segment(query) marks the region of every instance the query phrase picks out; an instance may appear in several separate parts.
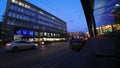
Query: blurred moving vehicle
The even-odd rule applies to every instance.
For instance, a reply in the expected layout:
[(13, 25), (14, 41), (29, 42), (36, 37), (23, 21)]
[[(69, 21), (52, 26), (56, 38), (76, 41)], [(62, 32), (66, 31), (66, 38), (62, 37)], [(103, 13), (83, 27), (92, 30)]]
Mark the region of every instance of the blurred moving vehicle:
[(5, 47), (7, 51), (8, 50), (11, 51), (11, 50), (14, 51), (24, 49), (37, 48), (38, 46), (38, 44), (32, 42), (22, 41), (16, 41), (14, 42), (6, 43)]
[(70, 48), (73, 50), (79, 50), (83, 47), (84, 43), (84, 40), (81, 38), (74, 38), (70, 40)]

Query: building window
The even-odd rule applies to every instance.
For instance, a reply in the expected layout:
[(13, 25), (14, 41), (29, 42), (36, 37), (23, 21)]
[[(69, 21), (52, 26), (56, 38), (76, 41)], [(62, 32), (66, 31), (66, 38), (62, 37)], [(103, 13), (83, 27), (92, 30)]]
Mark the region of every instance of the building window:
[(11, 5), (10, 8), (11, 10), (14, 9), (14, 5)]
[(35, 32), (35, 36), (38, 36), (38, 32)]
[(22, 2), (19, 2), (19, 5), (22, 6)]
[(25, 4), (25, 8), (27, 8), (27, 4)]
[(25, 5), (24, 7), (30, 9), (30, 6), (26, 4)]
[(9, 20), (8, 19), (7, 24), (11, 24), (11, 21)]
[(53, 21), (55, 18), (56, 17), (52, 17)]
[(15, 0), (12, 0), (13, 3), (15, 3)]
[(48, 33), (44, 32), (44, 36), (47, 36), (47, 34)]
[(15, 4), (18, 4), (18, 1), (15, 1)]
[(15, 17), (15, 13), (12, 13), (12, 17)]
[(12, 15), (11, 11), (10, 13), (9, 11), (8, 16), (10, 16), (11, 18)]
[(49, 36), (47, 37), (50, 37), (50, 33), (46, 34)]
[(22, 11), (21, 10), (20, 6), (18, 9), (18, 12)]
[(19, 14), (18, 15), (17, 13), (16, 18), (19, 18)]
[(22, 4), (20, 5), (24, 7), (25, 4), (24, 3), (20, 3)]
[(43, 32), (40, 32), (40, 36), (43, 36)]
[(40, 14), (45, 14), (41, 11), (39, 11)]
[(20, 15), (20, 19), (23, 19), (23, 17), (24, 16)]
[(54, 38), (56, 36), (55, 32), (54, 34)]
[(53, 37), (53, 33), (51, 33), (52, 38)]

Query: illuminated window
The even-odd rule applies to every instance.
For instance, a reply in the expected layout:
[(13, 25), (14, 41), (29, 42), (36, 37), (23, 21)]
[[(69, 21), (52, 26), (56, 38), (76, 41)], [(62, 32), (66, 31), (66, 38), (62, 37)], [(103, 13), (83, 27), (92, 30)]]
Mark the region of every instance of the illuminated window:
[(40, 14), (45, 14), (41, 11), (39, 11)]
[(24, 8), (24, 3), (22, 3), (21, 4)]
[(50, 33), (48, 33), (48, 37), (50, 37)]
[(28, 4), (27, 8), (30, 9), (30, 6)]
[(25, 3), (24, 7), (30, 9), (30, 6), (26, 4)]
[(20, 7), (22, 4), (22, 2), (19, 2)]
[(13, 3), (15, 3), (15, 0), (12, 0)]
[(44, 32), (44, 36), (47, 36), (47, 34), (48, 33)]
[(56, 36), (56, 34), (53, 35)]
[(15, 4), (18, 4), (18, 1), (15, 1)]
[(53, 36), (53, 33), (51, 33), (51, 36)]
[(52, 17), (52, 19), (55, 19), (55, 17)]
[(117, 4), (114, 6), (119, 7), (120, 5), (120, 4)]
[(27, 7), (27, 5), (25, 4), (26, 9)]

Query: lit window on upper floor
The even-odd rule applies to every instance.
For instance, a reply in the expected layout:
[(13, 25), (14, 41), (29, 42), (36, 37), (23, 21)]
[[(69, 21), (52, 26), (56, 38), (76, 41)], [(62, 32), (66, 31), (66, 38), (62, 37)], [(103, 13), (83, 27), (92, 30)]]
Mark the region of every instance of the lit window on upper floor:
[(22, 6), (22, 2), (19, 2), (19, 5)]
[(55, 17), (52, 17), (52, 19), (55, 19)]
[(30, 6), (26, 4), (25, 3), (25, 8), (31, 9), (30, 8)]
[(27, 4), (25, 4), (25, 8), (27, 8)]
[(114, 5), (116, 6), (114, 7), (118, 7), (116, 8), (120, 7), (120, 3), (118, 3)]
[(15, 1), (15, 4), (18, 4), (18, 1)]
[(40, 14), (45, 14), (41, 11), (39, 11)]
[(30, 6), (28, 4), (27, 8), (30, 9)]
[(24, 7), (25, 4), (24, 3), (20, 3), (22, 4), (20, 5)]
[(15, 0), (12, 0), (13, 3), (15, 3)]

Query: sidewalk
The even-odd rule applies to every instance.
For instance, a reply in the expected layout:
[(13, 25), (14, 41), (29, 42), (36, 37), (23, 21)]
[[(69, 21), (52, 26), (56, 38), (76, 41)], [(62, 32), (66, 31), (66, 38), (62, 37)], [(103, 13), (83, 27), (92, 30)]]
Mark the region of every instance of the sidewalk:
[(77, 53), (71, 54), (72, 55), (67, 58), (67, 60), (66, 58), (64, 62), (55, 67), (56, 68), (120, 68), (120, 57), (119, 59), (115, 49), (116, 43), (115, 39), (112, 40), (108, 39), (110, 40), (106, 39), (100, 39), (102, 40), (98, 39), (91, 39), (91, 41), (90, 39), (82, 49), (81, 51)]

